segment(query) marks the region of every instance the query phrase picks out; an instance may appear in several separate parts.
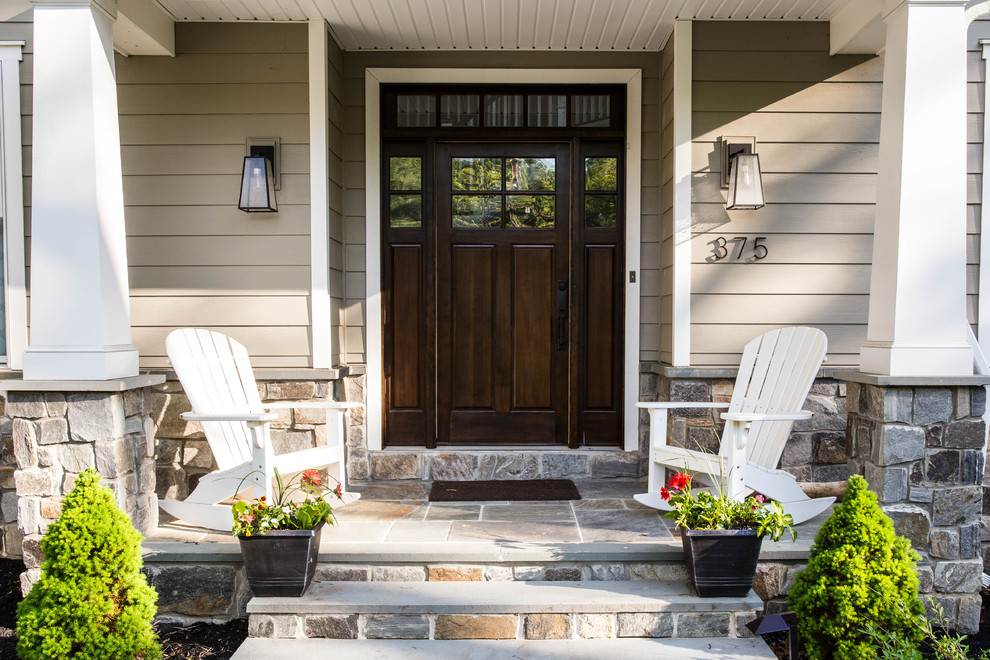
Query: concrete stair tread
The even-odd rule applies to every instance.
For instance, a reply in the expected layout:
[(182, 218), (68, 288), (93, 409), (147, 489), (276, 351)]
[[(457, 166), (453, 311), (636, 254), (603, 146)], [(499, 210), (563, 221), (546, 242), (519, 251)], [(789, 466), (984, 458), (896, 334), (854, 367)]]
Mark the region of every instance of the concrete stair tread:
[(775, 660), (775, 655), (761, 639), (734, 639), (712, 638), (678, 639), (622, 638), (618, 639), (544, 640), (465, 640), (449, 641), (417, 640), (342, 640), (320, 639), (247, 639), (234, 654), (232, 660), (297, 660), (301, 658), (347, 658), (351, 660), (436, 660), (446, 658), (462, 660), (502, 660), (509, 657), (518, 660), (597, 660), (609, 657), (618, 657), (624, 660), (654, 660), (659, 657), (669, 660)]
[(581, 613), (644, 612), (733, 612), (762, 609), (763, 603), (751, 589), (746, 598), (700, 598), (693, 595), (686, 581), (589, 581), (573, 582), (551, 581), (377, 582), (315, 582), (302, 598), (253, 598), (247, 605), (248, 614), (351, 614), (374, 613), (430, 614), (487, 614), (533, 612)]

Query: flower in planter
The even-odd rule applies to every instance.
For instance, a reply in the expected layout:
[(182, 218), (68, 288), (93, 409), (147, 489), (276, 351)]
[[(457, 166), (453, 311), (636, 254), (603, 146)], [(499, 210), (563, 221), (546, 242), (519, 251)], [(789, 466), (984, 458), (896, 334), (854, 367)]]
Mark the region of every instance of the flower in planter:
[[(725, 530), (754, 529), (760, 537), (766, 535), (777, 542), (787, 530), (791, 533), (792, 539), (796, 539), (797, 534), (793, 527), (793, 517), (784, 513), (778, 501), (765, 504), (765, 498), (758, 494), (741, 501), (726, 497), (718, 487), (713, 492), (708, 490), (693, 493), (691, 487), (692, 477), (685, 473), (677, 473), (670, 480), (667, 488), (661, 488), (661, 497), (669, 502), (673, 508), (665, 517), (675, 518), (678, 526), (688, 529)], [(713, 479), (716, 484), (721, 482)]]
[[(332, 507), (325, 497), (331, 494), (340, 499), (343, 485), (338, 482), (334, 489), (326, 488), (327, 479), (332, 477), (325, 471), (309, 469), (287, 483), (275, 469), (276, 487), (269, 502), (265, 495), (250, 501), (237, 501), (233, 506), (233, 534), (249, 536), (276, 530), (306, 530), (313, 529), (323, 522), (335, 524)], [(304, 493), (304, 498), (300, 501), (296, 493)], [(238, 490), (244, 485), (242, 480)]]

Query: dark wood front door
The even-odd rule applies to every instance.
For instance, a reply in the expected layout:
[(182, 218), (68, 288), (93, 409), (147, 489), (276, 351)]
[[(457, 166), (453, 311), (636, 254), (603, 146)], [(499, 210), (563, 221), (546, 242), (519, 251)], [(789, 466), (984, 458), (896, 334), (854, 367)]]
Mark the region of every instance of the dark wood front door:
[[(382, 163), (382, 268), (384, 434), (385, 446), (622, 446), (624, 264), (623, 141), (620, 128), (566, 126), (513, 128), (485, 118), (481, 128), (446, 128), (428, 108), (444, 105), (444, 90), (439, 103), (421, 102), (425, 119), (404, 128), (396, 117), (384, 112)], [(524, 108), (537, 108), (535, 97), (520, 96)], [(583, 102), (576, 96), (567, 107), (581, 109)], [(406, 107), (394, 99), (385, 107)]]
[(569, 144), (439, 144), (437, 150), (437, 441), (464, 444), (566, 444), (569, 337), (569, 261), (570, 209)]

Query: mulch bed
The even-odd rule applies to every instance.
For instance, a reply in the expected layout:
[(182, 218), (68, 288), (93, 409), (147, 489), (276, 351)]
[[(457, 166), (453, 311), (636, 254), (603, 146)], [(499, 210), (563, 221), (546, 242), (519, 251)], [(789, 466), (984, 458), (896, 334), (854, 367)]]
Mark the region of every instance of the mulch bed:
[[(977, 658), (982, 650), (990, 651), (990, 589), (984, 589), (981, 593), (983, 603), (981, 610), (980, 630), (974, 634), (966, 636), (965, 643), (968, 647), (968, 654), (970, 658)], [(788, 660), (787, 633), (774, 633), (763, 637), (779, 660)], [(934, 659), (934, 655), (930, 653), (924, 653), (925, 658)], [(802, 650), (798, 656), (803, 660), (806, 656)]]
[[(187, 626), (171, 624), (156, 624), (155, 628), (159, 636), (165, 660), (228, 660), (241, 643), (247, 638), (247, 619), (238, 619), (224, 624), (197, 623)], [(15, 634), (17, 605), (21, 600), (19, 575), (24, 571), (24, 564), (18, 560), (0, 559), (0, 658), (16, 658), (16, 638)]]

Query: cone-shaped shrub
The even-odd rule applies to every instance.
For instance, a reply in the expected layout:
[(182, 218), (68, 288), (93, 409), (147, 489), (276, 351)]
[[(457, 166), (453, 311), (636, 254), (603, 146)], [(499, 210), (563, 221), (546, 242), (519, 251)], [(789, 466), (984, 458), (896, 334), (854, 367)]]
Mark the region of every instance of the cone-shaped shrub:
[(25, 660), (66, 658), (114, 660), (136, 658), (147, 660), (161, 657), (161, 652), (151, 626), (156, 610), (156, 594), (141, 572), (141, 537), (125, 514), (115, 505), (113, 492), (100, 484), (97, 472), (90, 470), (79, 475), (72, 491), (64, 500), (62, 514), (49, 528), (41, 543), (45, 558), (40, 579), (18, 607), (18, 654)]
[(901, 633), (906, 640), (915, 641), (921, 636), (918, 627), (910, 622), (922, 613), (922, 605), (918, 598), (918, 582), (915, 565), (919, 557), (911, 548), (908, 540), (896, 534), (892, 522), (878, 506), (876, 495), (868, 490), (866, 480), (857, 475), (849, 478), (847, 494), (817, 535), (811, 550), (807, 569), (799, 573), (788, 597), (798, 619), (798, 625), (809, 660), (876, 659), (875, 649), (861, 630), (870, 622), (880, 630)]

